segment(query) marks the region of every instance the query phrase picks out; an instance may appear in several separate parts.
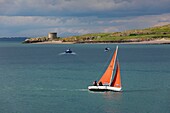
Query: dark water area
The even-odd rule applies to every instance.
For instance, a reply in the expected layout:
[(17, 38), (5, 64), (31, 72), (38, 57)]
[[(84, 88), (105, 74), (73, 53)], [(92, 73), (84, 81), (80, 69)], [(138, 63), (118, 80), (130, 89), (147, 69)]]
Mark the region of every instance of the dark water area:
[[(123, 91), (121, 92), (91, 92), (87, 90), (88, 85), (91, 85), (94, 80), (98, 80), (101, 76), (106, 68), (113, 52), (116, 48), (116, 44), (70, 44), (65, 45), (49, 44), (45, 45), (41, 44), (22, 44), (21, 41), (4, 41), (0, 40), (0, 112), (3, 113), (73, 113), (145, 113), (170, 113), (170, 49), (170, 45), (131, 45), (119, 44), (118, 58), (120, 63)], [(70, 47), (76, 54), (75, 55), (61, 54), (63, 52)], [(111, 48), (110, 52), (104, 52), (105, 47)]]

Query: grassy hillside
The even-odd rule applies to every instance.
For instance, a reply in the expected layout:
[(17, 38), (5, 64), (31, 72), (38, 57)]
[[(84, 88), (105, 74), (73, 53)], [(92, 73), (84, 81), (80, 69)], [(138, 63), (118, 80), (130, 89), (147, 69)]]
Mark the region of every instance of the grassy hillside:
[(112, 41), (142, 41), (158, 39), (162, 38), (166, 38), (170, 39), (170, 24), (167, 25), (156, 27), (149, 28), (143, 29), (130, 30), (122, 32), (105, 33), (101, 33), (87, 34), (79, 36), (75, 36), (63, 38), (62, 41), (65, 42), (88, 42), (95, 41), (93, 42)]

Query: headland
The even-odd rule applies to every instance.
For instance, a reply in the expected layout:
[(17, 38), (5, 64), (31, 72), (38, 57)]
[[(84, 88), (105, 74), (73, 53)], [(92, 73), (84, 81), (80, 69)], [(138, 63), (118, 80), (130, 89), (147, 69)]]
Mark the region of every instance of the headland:
[(92, 44), (97, 43), (101, 43), (101, 44), (106, 43), (110, 43), (129, 44), (170, 44), (170, 24), (167, 25), (142, 29), (129, 30), (121, 32), (103, 33), (95, 33), (82, 35), (78, 36), (74, 36), (66, 37), (62, 38), (55, 36), (55, 33), (50, 34), (46, 37), (30, 38), (25, 40), (24, 43), (28, 43), (45, 44), (78, 44), (82, 43), (83, 44), (88, 43), (92, 43)]

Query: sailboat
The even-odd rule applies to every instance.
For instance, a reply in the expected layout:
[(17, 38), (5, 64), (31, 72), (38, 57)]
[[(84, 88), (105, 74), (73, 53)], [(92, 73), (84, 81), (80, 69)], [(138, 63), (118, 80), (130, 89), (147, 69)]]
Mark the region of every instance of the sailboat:
[[(120, 69), (120, 65), (117, 59), (118, 47), (119, 46), (117, 46), (115, 51), (113, 55), (109, 65), (108, 66), (106, 70), (98, 82), (94, 82), (96, 83), (92, 86), (88, 86), (88, 89), (91, 91), (121, 91), (122, 87), (121, 82)], [(115, 72), (116, 70), (114, 77), (112, 81), (112, 77), (115, 69)], [(113, 68), (117, 67), (116, 68), (116, 69)]]

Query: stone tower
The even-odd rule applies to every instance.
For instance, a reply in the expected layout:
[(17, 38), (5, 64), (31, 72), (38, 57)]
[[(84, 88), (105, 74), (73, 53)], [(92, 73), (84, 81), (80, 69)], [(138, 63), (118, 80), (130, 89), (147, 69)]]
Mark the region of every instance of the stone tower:
[(55, 32), (51, 32), (53, 33), (48, 33), (48, 38), (52, 40), (57, 38), (57, 33)]

